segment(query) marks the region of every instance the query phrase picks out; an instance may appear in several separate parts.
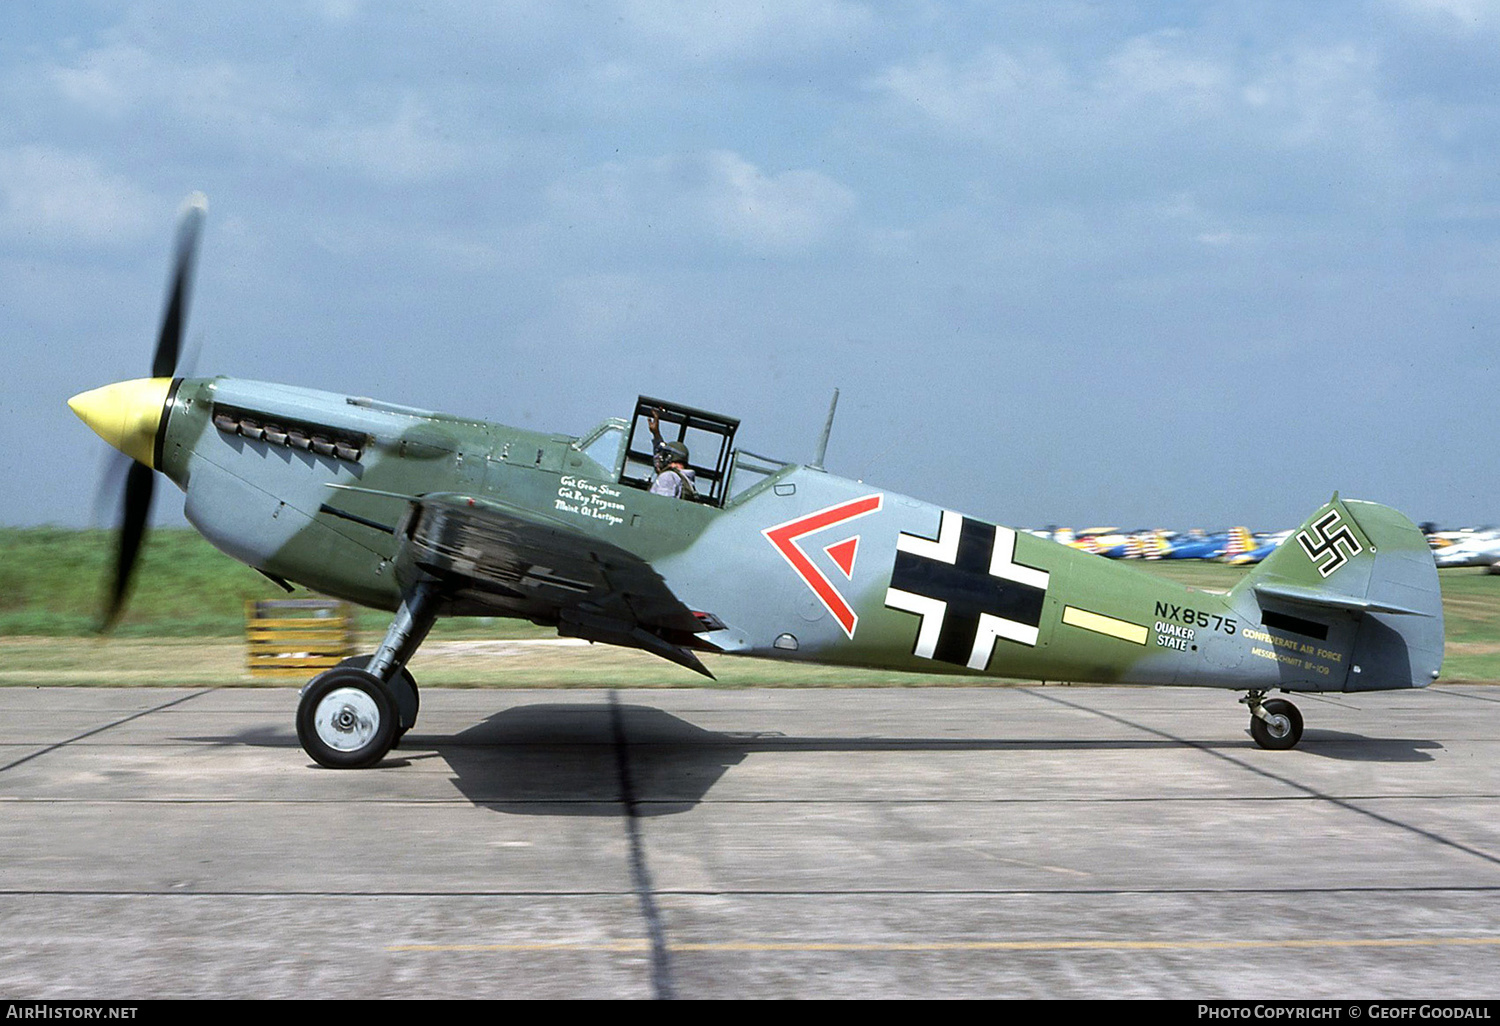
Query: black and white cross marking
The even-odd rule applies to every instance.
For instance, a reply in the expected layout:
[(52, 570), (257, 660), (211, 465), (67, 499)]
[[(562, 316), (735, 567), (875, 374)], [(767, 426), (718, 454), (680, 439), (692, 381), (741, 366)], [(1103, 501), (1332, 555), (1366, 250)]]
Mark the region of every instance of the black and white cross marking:
[(936, 540), (903, 533), (898, 536), (895, 562), (884, 605), (921, 617), (913, 654), (982, 671), (987, 667), (997, 639), (1002, 638), (1028, 646), (1036, 644), (1050, 572), (1014, 563), (1016, 532), (944, 510)]
[[(1340, 512), (1336, 507), (1312, 524), (1316, 540), (1304, 530), (1298, 532), (1297, 540), (1322, 577), (1326, 578), (1363, 550), (1361, 544), (1347, 524), (1341, 521)], [(1331, 554), (1324, 563), (1318, 561)]]

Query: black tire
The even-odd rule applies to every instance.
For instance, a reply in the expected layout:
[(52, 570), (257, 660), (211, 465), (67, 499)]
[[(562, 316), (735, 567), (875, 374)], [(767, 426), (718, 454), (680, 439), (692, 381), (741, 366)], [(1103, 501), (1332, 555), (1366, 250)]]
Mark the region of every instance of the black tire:
[(1265, 750), (1287, 750), (1296, 746), (1303, 734), (1303, 720), (1299, 710), (1291, 702), (1280, 699), (1272, 699), (1262, 702), (1262, 708), (1273, 720), (1269, 723), (1252, 713), (1250, 731), (1255, 742)]
[[(387, 685), (396, 701), (399, 719), (397, 731), (397, 740), (415, 724), (420, 709), (420, 697), (416, 681), (407, 668), (403, 667), (399, 675)], [(352, 667), (363, 670), (373, 658), (373, 653), (346, 658), (339, 663), (337, 667)]]
[(397, 738), (398, 718), (396, 702), (387, 687), (372, 675), (354, 667), (336, 667), (314, 678), (302, 691), (296, 719), (298, 737), (306, 753), (321, 765), (330, 768), (364, 768), (381, 762)]

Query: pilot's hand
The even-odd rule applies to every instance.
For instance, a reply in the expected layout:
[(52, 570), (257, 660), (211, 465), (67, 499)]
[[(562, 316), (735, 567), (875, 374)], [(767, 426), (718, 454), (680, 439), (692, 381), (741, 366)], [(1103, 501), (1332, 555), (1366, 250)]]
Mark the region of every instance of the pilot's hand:
[(659, 419), (662, 411), (658, 408), (651, 410), (649, 418), (649, 428), (653, 436), (659, 437), (660, 433), (659, 428)]

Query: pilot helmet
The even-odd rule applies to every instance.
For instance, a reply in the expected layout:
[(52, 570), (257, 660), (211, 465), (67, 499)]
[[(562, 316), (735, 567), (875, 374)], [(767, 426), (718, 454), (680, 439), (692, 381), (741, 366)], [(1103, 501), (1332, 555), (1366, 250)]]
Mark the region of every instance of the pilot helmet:
[(657, 446), (654, 455), (654, 461), (657, 471), (663, 470), (672, 463), (677, 462), (686, 465), (689, 460), (689, 451), (685, 444), (679, 441), (668, 441)]

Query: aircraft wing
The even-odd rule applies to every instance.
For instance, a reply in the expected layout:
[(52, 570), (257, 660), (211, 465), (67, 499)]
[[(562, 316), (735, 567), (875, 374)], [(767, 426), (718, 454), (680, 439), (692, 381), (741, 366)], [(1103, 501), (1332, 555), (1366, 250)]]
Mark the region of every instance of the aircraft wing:
[(713, 648), (697, 636), (711, 627), (676, 596), (647, 561), (621, 547), (581, 531), (573, 524), (537, 511), (504, 502), (453, 493), (438, 493), (412, 498), (413, 511), (403, 532), (398, 566), (404, 573), (413, 569), (442, 581), (456, 607), (469, 614), (491, 609), (501, 615), (522, 616), (545, 623), (556, 623), (560, 634), (643, 649), (713, 677), (686, 645)]

